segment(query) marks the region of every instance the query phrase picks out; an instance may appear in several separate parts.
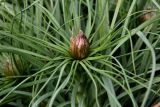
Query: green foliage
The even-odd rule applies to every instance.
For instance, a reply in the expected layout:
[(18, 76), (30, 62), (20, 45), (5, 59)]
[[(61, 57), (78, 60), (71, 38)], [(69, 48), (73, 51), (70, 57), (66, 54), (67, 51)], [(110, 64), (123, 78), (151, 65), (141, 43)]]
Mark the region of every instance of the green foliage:
[[(155, 0), (73, 0), (0, 0), (0, 82), (0, 106), (6, 106), (11, 105), (17, 107), (68, 107), (129, 107), (149, 107), (160, 100), (160, 94), (159, 90), (160, 76), (159, 69), (160, 71), (160, 47), (160, 15), (159, 11), (160, 7), (160, 2)], [(83, 31), (90, 43), (89, 55), (85, 58), (81, 60), (74, 59), (70, 53), (70, 36), (76, 36), (81, 29)], [(5, 68), (5, 62), (11, 64), (11, 73), (7, 71), (9, 75), (5, 75), (5, 70), (9, 68)]]

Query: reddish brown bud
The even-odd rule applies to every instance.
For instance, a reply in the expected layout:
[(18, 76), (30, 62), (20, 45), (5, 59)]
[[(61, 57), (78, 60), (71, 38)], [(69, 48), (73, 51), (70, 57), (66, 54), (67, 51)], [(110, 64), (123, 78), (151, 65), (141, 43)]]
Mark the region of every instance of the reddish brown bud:
[(19, 71), (18, 71), (16, 66), (14, 62), (9, 58), (11, 57), (6, 57), (8, 58), (4, 58), (3, 62), (0, 63), (2, 64), (1, 68), (3, 72), (3, 75), (8, 78), (5, 78), (9, 80), (15, 79), (14, 76), (19, 76)]
[(86, 37), (82, 31), (80, 31), (76, 37), (71, 36), (73, 37), (70, 38), (70, 52), (72, 56), (76, 59), (81, 59), (85, 58), (88, 54), (89, 48), (89, 43)]
[(140, 20), (141, 22), (145, 22), (145, 21), (149, 20), (155, 16), (156, 16), (156, 15), (155, 11), (153, 11), (149, 9), (148, 8), (147, 12), (145, 12), (141, 17), (140, 15)]
[(15, 68), (12, 62), (11, 64), (11, 61), (6, 61), (3, 65), (4, 75), (7, 76), (14, 76), (15, 75), (14, 68)]
[(157, 103), (151, 107), (160, 107), (160, 102)]
[[(4, 54), (0, 55), (0, 66), (1, 64), (0, 69), (0, 71), (4, 71), (2, 73), (3, 76), (8, 77), (6, 78), (10, 80), (15, 79), (15, 76), (21, 76), (19, 75), (23, 74), (23, 73), (26, 69), (27, 71), (28, 63), (19, 56), (17, 55), (11, 56), (7, 54)], [(14, 60), (13, 58), (14, 56)]]

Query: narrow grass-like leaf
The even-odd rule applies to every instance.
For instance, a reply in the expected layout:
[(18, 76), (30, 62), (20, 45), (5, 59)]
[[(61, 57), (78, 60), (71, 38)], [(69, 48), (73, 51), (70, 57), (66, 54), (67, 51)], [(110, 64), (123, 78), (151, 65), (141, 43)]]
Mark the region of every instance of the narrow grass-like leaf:
[(148, 88), (144, 97), (141, 107), (144, 107), (149, 96), (149, 95), (151, 88), (155, 73), (156, 65), (156, 61), (155, 52), (152, 46), (145, 36), (144, 36), (142, 32), (138, 31), (140, 32), (137, 32), (137, 35), (141, 38), (151, 51), (152, 59), (152, 72), (150, 78), (149, 85), (148, 83)]
[(92, 80), (94, 84), (95, 88), (95, 98), (96, 96), (95, 100), (96, 98), (96, 103), (98, 107), (100, 107), (98, 99), (97, 90), (98, 92), (97, 87), (95, 80), (92, 75), (88, 69), (84, 64), (85, 63), (80, 62), (80, 63), (87, 73)]

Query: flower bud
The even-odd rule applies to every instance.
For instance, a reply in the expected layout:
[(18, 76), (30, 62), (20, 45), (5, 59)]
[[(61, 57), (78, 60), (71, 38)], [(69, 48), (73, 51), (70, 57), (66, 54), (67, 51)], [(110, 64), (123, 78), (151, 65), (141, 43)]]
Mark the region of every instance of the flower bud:
[(157, 103), (151, 107), (160, 107), (160, 102)]
[(141, 22), (145, 22), (145, 21), (149, 20), (155, 16), (156, 16), (156, 15), (155, 11), (150, 10), (152, 9), (147, 9), (147, 12), (146, 12), (142, 14), (144, 15), (140, 16), (140, 20)]
[(89, 47), (89, 43), (86, 37), (82, 31), (80, 31), (76, 37), (73, 37), (73, 35), (70, 39), (70, 52), (73, 58), (74, 57), (75, 59), (79, 59), (79, 60), (84, 58), (88, 55)]
[(3, 65), (4, 75), (7, 76), (15, 76), (16, 75), (14, 71), (15, 71), (15, 66), (12, 62), (8, 60), (9, 61), (6, 61)]
[(1, 67), (0, 65), (0, 70), (4, 72), (1, 72), (3, 76), (7, 77), (7, 79), (14, 79), (14, 76), (20, 76), (27, 68), (28, 64), (23, 61), (21, 57), (20, 59), (20, 56), (16, 55), (14, 55), (14, 60), (13, 57), (7, 54), (2, 54), (4, 55), (0, 56), (0, 63)]

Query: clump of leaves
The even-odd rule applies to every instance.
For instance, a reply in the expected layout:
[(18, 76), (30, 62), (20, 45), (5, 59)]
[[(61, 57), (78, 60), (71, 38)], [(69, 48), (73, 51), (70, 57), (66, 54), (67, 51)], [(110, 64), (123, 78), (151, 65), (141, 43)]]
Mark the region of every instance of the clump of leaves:
[[(116, 107), (131, 106), (135, 107), (139, 106), (144, 107), (148, 107), (152, 105), (159, 96), (159, 73), (155, 74), (159, 69), (159, 30), (160, 32), (159, 25), (159, 4), (155, 1), (144, 1), (130, 0), (126, 1), (120, 0), (116, 1), (98, 0), (75, 0), (71, 1), (61, 0), (34, 0), (36, 1), (28, 0), (24, 1), (0, 1), (0, 52), (4, 53), (8, 52), (23, 57), (25, 61), (30, 63), (30, 69), (22, 76), (26, 77), (20, 82), (11, 81), (6, 84), (1, 83), (0, 92), (1, 99), (0, 100), (0, 105), (4, 105), (7, 104), (15, 106), (29, 106), (36, 107), (40, 105), (50, 106), (49, 107), (57, 106), (73, 107), (77, 106), (86, 107), (100, 107), (107, 106)], [(157, 15), (143, 22), (140, 22), (140, 17), (143, 12), (143, 6), (148, 5), (148, 4), (156, 6), (155, 11)], [(79, 35), (71, 39), (71, 45), (70, 42), (71, 35)], [(26, 97), (28, 101), (23, 101)], [(83, 32), (78, 33), (81, 29)]]

